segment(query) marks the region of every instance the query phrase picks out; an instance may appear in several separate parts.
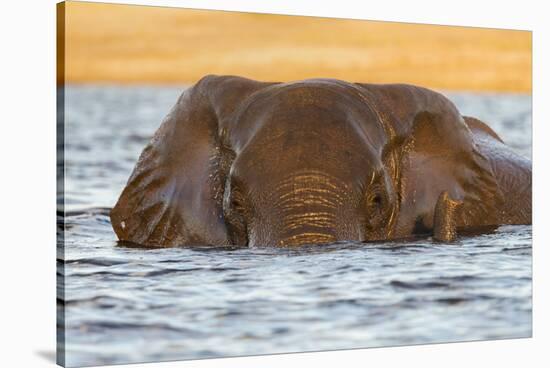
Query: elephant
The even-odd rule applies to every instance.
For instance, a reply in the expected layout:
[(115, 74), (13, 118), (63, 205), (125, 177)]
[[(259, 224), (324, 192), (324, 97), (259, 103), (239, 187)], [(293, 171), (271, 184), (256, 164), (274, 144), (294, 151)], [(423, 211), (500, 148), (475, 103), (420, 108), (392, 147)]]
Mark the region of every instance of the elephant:
[(517, 154), (485, 123), (473, 117), (462, 116), (451, 101), (436, 91), (408, 84), (364, 84), (332, 79), (312, 79), (290, 82), (262, 82), (235, 76), (208, 75), (183, 92), (142, 153), (110, 216), (115, 233), (120, 240), (151, 247), (199, 246), (293, 246), (334, 243), (339, 241), (374, 242), (432, 236), (435, 241), (452, 242), (458, 235), (472, 231), (485, 232), (505, 224), (531, 224), (531, 161)]

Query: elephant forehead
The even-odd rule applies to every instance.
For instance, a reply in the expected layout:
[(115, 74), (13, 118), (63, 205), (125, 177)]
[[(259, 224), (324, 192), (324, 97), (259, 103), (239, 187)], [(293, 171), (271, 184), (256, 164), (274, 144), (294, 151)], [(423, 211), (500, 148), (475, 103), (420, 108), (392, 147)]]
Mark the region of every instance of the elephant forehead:
[(248, 99), (230, 121), (225, 121), (223, 131), (236, 151), (239, 151), (253, 139), (263, 138), (270, 139), (290, 133), (294, 135), (309, 135), (317, 133), (321, 133), (336, 139), (354, 139), (359, 132), (374, 142), (382, 142), (384, 138), (384, 131), (378, 115), (365, 101), (365, 97), (357, 93), (356, 88), (338, 84), (332, 81), (311, 81), (279, 85), (268, 89)]
[[(273, 139), (264, 141), (260, 140), (253, 142), (238, 154), (231, 167), (231, 174), (240, 178), (245, 182), (254, 182), (277, 181), (290, 175), (295, 175), (293, 183), (313, 185), (324, 181), (329, 182), (327, 176), (317, 175), (302, 176), (301, 172), (312, 172), (323, 173), (339, 179), (338, 183), (363, 182), (369, 177), (373, 171), (379, 171), (383, 165), (379, 153), (366, 142), (350, 144), (345, 142), (335, 143), (335, 138), (330, 136), (323, 136), (319, 137), (315, 135), (305, 136), (285, 134)], [(312, 180), (308, 181), (301, 180), (307, 177)]]
[(315, 165), (320, 163), (324, 166), (332, 163), (340, 165), (363, 165), (372, 163), (380, 158), (386, 140), (381, 129), (366, 129), (364, 124), (356, 118), (337, 111), (325, 110), (318, 108), (308, 108), (301, 111), (278, 111), (272, 114), (261, 116), (249, 128), (235, 135), (236, 139), (232, 143), (233, 149), (243, 161), (295, 161)]

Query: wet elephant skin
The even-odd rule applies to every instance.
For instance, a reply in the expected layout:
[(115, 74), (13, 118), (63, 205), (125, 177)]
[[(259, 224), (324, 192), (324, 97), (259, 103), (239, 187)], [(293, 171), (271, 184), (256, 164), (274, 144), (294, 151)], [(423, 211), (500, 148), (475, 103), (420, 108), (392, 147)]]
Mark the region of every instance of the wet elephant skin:
[(330, 79), (315, 79), (286, 83), (267, 83), (231, 76), (206, 76), (182, 94), (142, 153), (117, 203), (111, 212), (111, 222), (119, 239), (146, 246), (163, 247), (191, 245), (288, 246), (329, 243), (339, 241), (379, 241), (431, 234), (436, 240), (451, 241), (460, 233), (505, 224), (531, 224), (531, 162), (515, 153), (484, 123), (472, 117), (464, 117), (443, 94), (420, 87), (402, 84), (381, 85), (354, 83)]

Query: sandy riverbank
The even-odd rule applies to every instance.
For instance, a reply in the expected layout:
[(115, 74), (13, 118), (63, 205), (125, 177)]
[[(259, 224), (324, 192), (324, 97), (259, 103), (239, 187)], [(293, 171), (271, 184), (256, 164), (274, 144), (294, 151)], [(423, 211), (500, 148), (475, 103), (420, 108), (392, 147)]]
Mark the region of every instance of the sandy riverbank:
[(79, 83), (96, 82), (125, 83), (191, 83), (206, 74), (234, 74), (262, 80), (277, 80), (284, 81), (316, 77), (328, 77), (356, 81), (378, 83), (404, 82), (451, 90), (501, 91), (531, 92), (531, 32), (436, 26), (305, 17), (205, 11), (155, 7), (69, 2), (66, 8), (66, 81)]

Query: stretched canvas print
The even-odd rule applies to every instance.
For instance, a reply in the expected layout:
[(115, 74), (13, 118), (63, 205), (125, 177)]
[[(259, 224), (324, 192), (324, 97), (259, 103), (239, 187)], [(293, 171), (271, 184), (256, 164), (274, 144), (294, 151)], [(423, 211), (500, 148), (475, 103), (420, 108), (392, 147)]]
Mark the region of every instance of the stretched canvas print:
[(58, 3), (58, 259), (58, 363), (67, 367), (177, 360), (530, 337), (532, 333), (531, 272), (531, 32), (475, 28), (79, 2)]

